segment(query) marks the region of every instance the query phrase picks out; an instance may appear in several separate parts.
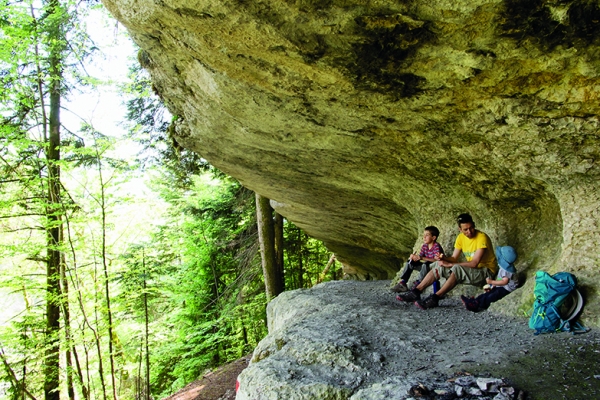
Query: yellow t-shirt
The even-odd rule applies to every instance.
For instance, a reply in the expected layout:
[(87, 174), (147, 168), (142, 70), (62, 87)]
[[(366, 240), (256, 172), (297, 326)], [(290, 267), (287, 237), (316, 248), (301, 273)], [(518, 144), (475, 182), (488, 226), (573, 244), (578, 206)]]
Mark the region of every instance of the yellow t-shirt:
[(455, 248), (461, 250), (467, 261), (471, 261), (476, 250), (483, 248), (487, 249), (476, 268), (488, 268), (495, 276), (498, 270), (497, 263), (492, 243), (489, 237), (484, 232), (478, 231), (473, 239), (470, 239), (462, 233), (459, 234), (455, 242)]

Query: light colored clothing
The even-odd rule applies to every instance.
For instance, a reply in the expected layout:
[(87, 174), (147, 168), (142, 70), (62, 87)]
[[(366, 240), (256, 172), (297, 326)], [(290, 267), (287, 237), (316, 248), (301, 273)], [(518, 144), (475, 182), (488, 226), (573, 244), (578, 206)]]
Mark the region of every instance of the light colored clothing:
[(496, 280), (502, 280), (506, 276), (509, 280), (508, 284), (503, 286), (497, 286), (495, 287), (503, 288), (509, 292), (511, 292), (518, 288), (518, 280), (517, 275), (518, 274), (509, 272), (501, 267), (500, 266)]
[(476, 251), (481, 248), (486, 249), (482, 258), (476, 268), (488, 268), (494, 277), (497, 274), (498, 270), (497, 262), (492, 243), (489, 237), (483, 232), (477, 230), (475, 237), (471, 239), (466, 236), (462, 233), (459, 234), (455, 242), (455, 248), (461, 250), (467, 261), (471, 261)]
[(450, 268), (443, 267), (434, 262), (432, 265), (432, 271), (436, 280), (438, 280), (442, 277), (448, 279), (451, 273), (454, 273), (457, 283), (462, 284), (467, 284), (475, 286), (480, 286), (486, 283), (486, 278), (492, 279), (494, 275), (492, 273), (488, 268), (470, 268), (461, 266), (457, 264), (454, 265)]

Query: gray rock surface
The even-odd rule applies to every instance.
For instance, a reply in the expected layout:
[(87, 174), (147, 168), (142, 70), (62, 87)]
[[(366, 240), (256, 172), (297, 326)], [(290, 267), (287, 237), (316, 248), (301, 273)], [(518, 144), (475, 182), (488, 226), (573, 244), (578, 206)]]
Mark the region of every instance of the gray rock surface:
[[(410, 388), (420, 383), (430, 390), (454, 390), (454, 385), (473, 385), (464, 392), (491, 388), (498, 378), (527, 393), (529, 399), (588, 399), (600, 397), (600, 362), (600, 338), (595, 331), (580, 335), (565, 333), (535, 336), (524, 318), (512, 318), (492, 312), (473, 313), (466, 311), (457, 297), (443, 298), (439, 308), (423, 311), (411, 304), (399, 303), (388, 290), (389, 281), (339, 281), (321, 284), (311, 289), (285, 292), (268, 305), (269, 335), (256, 347), (250, 364), (239, 377), (240, 387), (236, 400), (299, 399), (350, 399), (354, 400), (407, 399)], [(502, 306), (515, 299), (508, 296), (495, 304)], [(508, 387), (503, 393), (510, 394)]]
[[(347, 275), (362, 279), (392, 279), (406, 255), (417, 247), (423, 227), (432, 223), (440, 227), (443, 247), (451, 249), (456, 230), (454, 219), (458, 213), (469, 211), (497, 245), (513, 245), (520, 255), (517, 267), (531, 277), (537, 269), (575, 271), (589, 303), (584, 315), (589, 324), (600, 326), (600, 306), (597, 299), (599, 253), (600, 134), (600, 5), (597, 1), (501, 0), (360, 1), (356, 0), (102, 0), (114, 16), (124, 24), (141, 49), (138, 59), (151, 74), (154, 86), (176, 118), (172, 138), (270, 200), (277, 211), (314, 237), (323, 240), (343, 264)], [(515, 315), (531, 304), (523, 297), (508, 311)]]

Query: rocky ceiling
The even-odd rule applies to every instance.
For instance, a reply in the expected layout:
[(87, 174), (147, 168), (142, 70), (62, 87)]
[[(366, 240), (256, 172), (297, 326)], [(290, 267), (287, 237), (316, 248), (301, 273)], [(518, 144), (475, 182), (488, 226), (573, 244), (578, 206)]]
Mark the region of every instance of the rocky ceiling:
[(433, 223), (441, 229), (440, 241), (451, 249), (456, 232), (454, 218), (460, 212), (471, 212), (477, 224), (497, 245), (513, 245), (518, 251), (520, 269), (571, 270), (592, 288), (598, 266), (600, 241), (598, 233), (600, 74), (600, 5), (599, 1), (529, 0), (431, 0), (425, 1), (359, 0), (102, 0), (114, 16), (125, 25), (141, 49), (138, 60), (151, 73), (154, 86), (177, 119), (174, 138), (250, 188), (271, 199), (276, 210), (337, 253), (347, 273), (362, 278), (391, 278), (403, 258), (418, 245), (423, 227)]

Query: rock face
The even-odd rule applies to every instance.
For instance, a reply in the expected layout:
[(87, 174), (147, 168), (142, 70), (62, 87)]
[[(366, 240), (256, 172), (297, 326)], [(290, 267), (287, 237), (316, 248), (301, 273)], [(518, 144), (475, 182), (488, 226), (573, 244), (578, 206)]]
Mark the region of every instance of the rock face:
[[(501, 379), (517, 389), (513, 396), (499, 397), (494, 393), (481, 398), (514, 399), (519, 390), (524, 390), (531, 400), (599, 398), (600, 392), (600, 376), (598, 372), (597, 353), (600, 349), (600, 336), (595, 332), (575, 336), (565, 333), (534, 336), (524, 317), (517, 318), (500, 316), (490, 311), (475, 313), (465, 310), (457, 296), (442, 299), (439, 308), (423, 311), (410, 304), (396, 302), (387, 289), (387, 281), (338, 281), (319, 285), (311, 289), (285, 292), (270, 303), (267, 309), (270, 334), (256, 347), (250, 364), (239, 377), (240, 388), (236, 400), (302, 399), (335, 400), (388, 400), (418, 398), (453, 399), (457, 397), (445, 393), (461, 393), (462, 381), (474, 376)], [(410, 396), (408, 392), (418, 384), (423, 385), (433, 396)], [(503, 308), (514, 301), (513, 293), (494, 304)], [(488, 385), (483, 384), (479, 388), (492, 391)], [(475, 399), (480, 397), (466, 395), (467, 387), (464, 398)]]
[[(456, 232), (455, 216), (470, 211), (480, 229), (489, 234), (495, 244), (514, 246), (520, 255), (516, 266), (530, 277), (537, 269), (574, 271), (583, 285), (592, 324), (600, 325), (596, 291), (600, 241), (599, 229), (600, 85), (600, 6), (597, 1), (503, 0), (426, 1), (300, 0), (102, 0), (114, 16), (124, 24), (142, 50), (138, 59), (151, 74), (154, 85), (175, 117), (174, 139), (270, 200), (277, 211), (328, 246), (344, 264), (346, 273), (361, 279), (391, 279), (408, 253), (418, 246), (423, 227), (433, 224), (440, 228), (442, 245), (451, 250)], [(531, 303), (531, 290), (520, 303)]]

